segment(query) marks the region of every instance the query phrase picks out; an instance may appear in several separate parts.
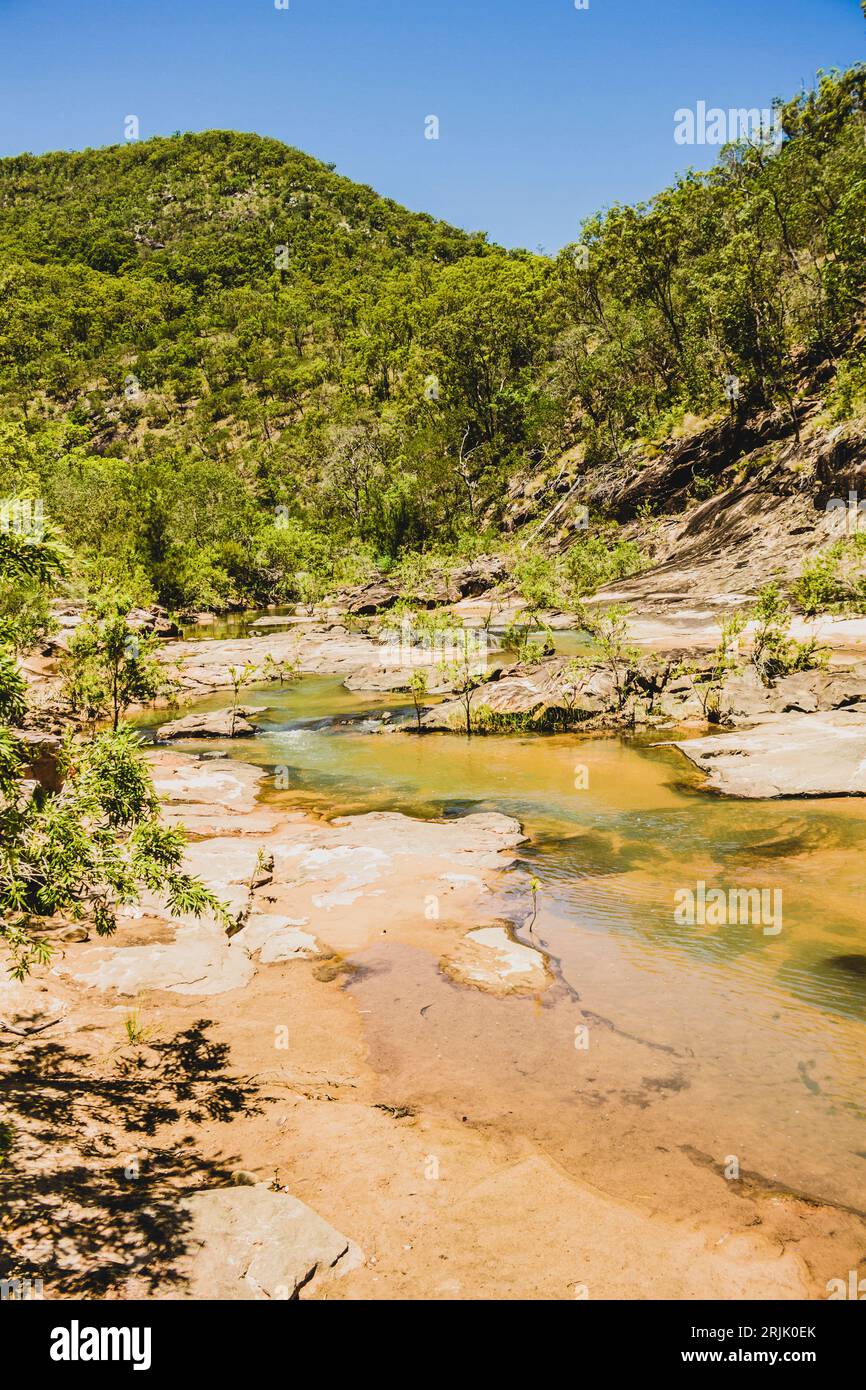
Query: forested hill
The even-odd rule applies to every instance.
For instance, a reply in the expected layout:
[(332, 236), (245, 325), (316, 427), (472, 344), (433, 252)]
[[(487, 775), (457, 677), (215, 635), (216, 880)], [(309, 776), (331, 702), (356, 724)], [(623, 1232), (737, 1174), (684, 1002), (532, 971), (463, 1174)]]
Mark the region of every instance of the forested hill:
[(645, 206), (613, 208), (586, 223), (574, 244), (554, 259), (508, 251), (397, 205), (272, 139), (222, 132), (175, 136), (100, 150), (0, 160), (0, 495), (39, 496), (77, 554), (81, 583), (123, 581), (139, 600), (154, 594), (172, 606), (199, 607), (297, 597), (302, 575), (333, 583), (414, 547), (476, 547), (501, 518), (509, 488), (520, 478), (562, 488), (581, 472), (620, 466), (658, 448), (690, 416), (743, 418), (767, 408), (785, 414), (796, 431), (800, 393), (823, 371), (831, 412), (859, 411), (866, 396), (866, 367), (859, 343), (866, 278), (866, 78), (862, 68), (820, 79), (815, 89), (779, 107), (779, 144), (727, 146), (709, 174), (688, 174)]
[[(484, 238), (407, 211), (296, 151), (258, 136), (211, 132), (80, 153), (17, 157), (0, 162), (0, 388), (5, 421), (26, 420), (28, 447), (50, 510), (79, 548), (117, 556), (119, 572), (134, 559), (168, 601), (208, 604), (249, 585), (254, 535), (288, 516), (329, 535), (346, 531), (381, 552), (429, 538), (440, 522), (464, 511), (468, 489), (441, 463), (474, 414), (465, 452), (477, 454), (482, 437), (492, 460), (526, 442), (518, 398), (539, 351), (543, 265), (539, 258), (489, 247)], [(289, 545), (284, 535), (263, 537), (271, 549)], [(300, 553), (287, 564), (297, 570), (311, 558)]]

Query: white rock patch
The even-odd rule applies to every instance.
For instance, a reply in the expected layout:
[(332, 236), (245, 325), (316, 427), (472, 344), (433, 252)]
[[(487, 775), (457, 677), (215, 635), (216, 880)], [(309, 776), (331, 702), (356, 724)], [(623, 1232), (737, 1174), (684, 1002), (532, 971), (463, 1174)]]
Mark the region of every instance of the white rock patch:
[(452, 953), (444, 957), (440, 963), (442, 969), (455, 980), (498, 994), (535, 993), (545, 989), (552, 982), (543, 953), (514, 939), (505, 927), (496, 925), (472, 930), (464, 936)]

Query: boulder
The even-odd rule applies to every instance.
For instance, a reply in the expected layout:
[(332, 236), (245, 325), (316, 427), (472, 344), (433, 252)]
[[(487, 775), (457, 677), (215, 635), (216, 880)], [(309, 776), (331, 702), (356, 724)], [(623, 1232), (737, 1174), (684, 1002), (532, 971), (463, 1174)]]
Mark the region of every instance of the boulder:
[(432, 609), (456, 602), (460, 597), (460, 592), (456, 587), (444, 582), (433, 582), (417, 592), (408, 592), (400, 590), (386, 580), (374, 580), (356, 588), (348, 590), (342, 595), (341, 607), (349, 614), (355, 616), (370, 616), (391, 609), (402, 597), (416, 607)]
[(153, 635), (163, 639), (182, 637), (182, 632), (180, 628), (169, 616), (167, 610), (155, 604), (144, 608), (133, 608), (127, 616), (127, 621), (130, 627), (144, 635)]
[(190, 714), (160, 727), (157, 732), (157, 738), (161, 741), (189, 738), (227, 738), (246, 737), (256, 734), (257, 729), (251, 721), (264, 711), (265, 707), (238, 706), (234, 713), (230, 708), (211, 712)]
[(180, 1201), (186, 1252), (179, 1265), (186, 1282), (185, 1297), (198, 1299), (229, 1300), (294, 1300), (317, 1293), (323, 1286), (364, 1262), (360, 1249), (299, 1199), (262, 1183), (201, 1190)]
[(461, 598), (479, 597), (507, 579), (508, 571), (503, 560), (497, 557), (484, 556), (477, 559), (464, 569), (456, 571), (452, 577), (452, 581)]
[[(613, 677), (606, 669), (600, 667), (588, 672), (586, 679), (579, 678), (576, 696), (569, 688), (569, 676), (560, 658), (533, 666), (518, 665), (504, 668), (494, 668), (490, 675), (498, 678), (487, 680), (472, 693), (470, 703), (473, 719), (479, 719), (483, 710), (496, 716), (520, 718), (529, 717), (534, 722), (542, 721), (548, 711), (574, 709), (584, 715), (590, 715), (613, 709), (615, 701)], [(428, 712), (422, 720), (423, 725), (432, 729), (460, 729), (465, 727), (465, 710), (463, 700), (456, 698), (444, 702)]]
[(397, 602), (399, 595), (392, 585), (379, 581), (372, 581), (368, 583), (346, 592), (344, 599), (345, 611), (354, 616), (371, 616), (392, 606)]
[(411, 666), (367, 666), (351, 673), (343, 683), (345, 689), (360, 692), (382, 692), (409, 691), (412, 676), (422, 670), (427, 678), (427, 694), (431, 695), (449, 693), (453, 685), (437, 665), (425, 665), (419, 664)]
[(732, 718), (749, 718), (768, 713), (772, 708), (772, 697), (770, 691), (763, 684), (755, 668), (749, 664), (742, 672), (729, 675), (725, 680), (720, 704), (726, 715)]
[(83, 615), (85, 604), (83, 600), (53, 600), (49, 605), (52, 618), (62, 632), (69, 632), (79, 625)]

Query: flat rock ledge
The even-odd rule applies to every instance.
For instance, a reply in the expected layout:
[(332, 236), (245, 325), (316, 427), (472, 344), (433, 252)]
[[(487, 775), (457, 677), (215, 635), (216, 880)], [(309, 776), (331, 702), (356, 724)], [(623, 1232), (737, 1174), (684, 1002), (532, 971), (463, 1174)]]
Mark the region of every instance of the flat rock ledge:
[(204, 713), (194, 713), (160, 726), (157, 732), (157, 739), (162, 742), (180, 739), (225, 738), (247, 737), (256, 734), (257, 730), (253, 721), (267, 708), (256, 706), (238, 706), (234, 711), (230, 708)]
[(728, 795), (753, 799), (792, 797), (866, 796), (866, 713), (861, 709), (839, 709), (822, 713), (766, 716), (749, 729), (672, 743), (697, 767), (708, 776), (708, 787)]
[(440, 967), (450, 978), (461, 984), (472, 986), (497, 995), (536, 994), (546, 989), (553, 982), (544, 953), (515, 939), (509, 924), (500, 923), (472, 930), (464, 936), (455, 949), (441, 960)]
[(286, 632), (266, 630), (250, 637), (208, 640), (175, 641), (158, 650), (157, 656), (181, 689), (195, 696), (231, 687), (230, 667), (246, 666), (253, 668), (255, 682), (274, 683), (274, 677), (269, 673), (275, 665), (298, 663), (298, 669), (305, 674), (337, 675), (344, 677), (351, 672), (382, 660), (382, 644), (363, 634), (350, 632), (341, 624), (319, 625), (308, 621)]
[(184, 1298), (223, 1300), (296, 1300), (321, 1290), (322, 1286), (364, 1263), (361, 1249), (301, 1201), (264, 1183), (203, 1190), (180, 1201), (188, 1252), (178, 1264), (185, 1281)]

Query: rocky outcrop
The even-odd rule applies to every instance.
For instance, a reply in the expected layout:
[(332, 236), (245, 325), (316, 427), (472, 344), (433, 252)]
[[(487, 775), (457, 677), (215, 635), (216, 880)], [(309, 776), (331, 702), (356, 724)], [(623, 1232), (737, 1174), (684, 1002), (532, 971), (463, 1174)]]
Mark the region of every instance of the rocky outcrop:
[(708, 787), (728, 795), (746, 798), (806, 797), (866, 795), (866, 706), (818, 713), (769, 715), (750, 728), (673, 744), (698, 768), (707, 774)]
[[(826, 509), (831, 498), (847, 500), (850, 488), (863, 495), (866, 449), (862, 423), (852, 422), (828, 428), (822, 415), (823, 401), (818, 397), (805, 405), (799, 440), (793, 437), (789, 419), (779, 412), (766, 412), (746, 425), (727, 420), (695, 425), (695, 433), (672, 442), (653, 458), (640, 455), (595, 469), (580, 482), (579, 496), (588, 507), (623, 522), (626, 536), (637, 541), (651, 562), (637, 575), (610, 583), (593, 597), (592, 603), (628, 602), (643, 621), (661, 617), (666, 625), (685, 629), (714, 624), (718, 614), (753, 599), (770, 577), (778, 578), (784, 588), (823, 547), (845, 533), (845, 513)], [(648, 504), (657, 516), (635, 520), (641, 507)], [(563, 546), (574, 537), (562, 534), (557, 541)]]
[(319, 1294), (323, 1285), (364, 1263), (361, 1250), (305, 1204), (289, 1194), (262, 1183), (198, 1191), (180, 1202), (181, 1226), (188, 1252), (179, 1263), (186, 1298), (221, 1300), (294, 1300)]
[(293, 626), (292, 630), (242, 638), (173, 642), (158, 653), (160, 661), (166, 666), (168, 675), (180, 689), (194, 696), (231, 687), (230, 667), (250, 667), (253, 673), (253, 682), (274, 681), (274, 666), (296, 664), (301, 673), (342, 676), (382, 660), (382, 644), (363, 634), (350, 632), (344, 625), (307, 623)]
[(506, 580), (508, 573), (507, 563), (499, 556), (481, 556), (469, 564), (414, 588), (407, 588), (393, 584), (387, 578), (381, 577), (342, 592), (334, 600), (336, 609), (356, 617), (371, 616), (385, 612), (402, 599), (414, 607), (430, 609), (452, 605), (463, 599), (475, 598), (488, 593)]
[(461, 598), (475, 598), (487, 593), (492, 589), (504, 583), (508, 577), (508, 568), (506, 563), (500, 556), (482, 556), (463, 569), (454, 572), (451, 577), (453, 585), (458, 591)]
[(45, 987), (35, 985), (30, 981), (21, 981), (9, 978), (0, 980), (0, 1032), (22, 1037), (42, 1034), (68, 1013), (69, 1006), (66, 1002), (49, 993)]
[(80, 964), (61, 963), (55, 967), (59, 974), (67, 974), (80, 983), (99, 990), (111, 990), (122, 996), (135, 997), (144, 991), (163, 990), (175, 994), (206, 997), (225, 993), (247, 985), (254, 974), (255, 966), (248, 952), (227, 938), (222, 928), (208, 922), (178, 926), (173, 940), (165, 944), (152, 944), (139, 946), (95, 947)]
[[(481, 721), (485, 713), (508, 718), (528, 717), (537, 721), (557, 699), (558, 686), (553, 675), (540, 669), (520, 675), (504, 675), (496, 682), (479, 686), (469, 697), (471, 717), (475, 725)], [(465, 703), (459, 697), (439, 704), (422, 718), (423, 726), (430, 729), (464, 729), (466, 722)]]
[(145, 635), (151, 635), (164, 639), (178, 638), (182, 636), (181, 628), (171, 619), (166, 609), (155, 604), (144, 608), (135, 608), (130, 611), (127, 618), (129, 626)]
[(465, 913), (481, 924), (488, 874), (510, 866), (523, 839), (518, 822), (498, 813), (477, 813), (439, 823), (385, 811), (341, 818), (325, 824), (308, 820), (302, 813), (257, 804), (264, 774), (259, 770), (227, 759), (202, 760), (162, 749), (150, 754), (156, 789), (170, 800), (164, 811), (167, 823), (182, 823), (201, 837), (187, 843), (184, 868), (204, 881), (228, 907), (233, 921), (229, 928), (209, 917), (169, 915), (159, 897), (145, 893), (139, 904), (121, 909), (118, 943), (92, 943), (85, 952), (69, 951), (55, 967), (57, 974), (94, 989), (134, 997), (151, 990), (193, 996), (219, 996), (248, 986), (260, 969), (318, 958), (380, 938), (386, 902), (389, 923), (439, 933)]
[[(127, 616), (129, 626), (143, 635), (154, 635), (164, 640), (182, 636), (181, 629), (173, 620), (165, 608), (156, 603), (145, 607), (136, 607), (130, 610)], [(51, 618), (59, 629), (59, 646), (65, 647), (68, 636), (81, 623), (87, 606), (83, 600), (56, 600), (51, 605)]]
[[(555, 658), (538, 665), (505, 667), (499, 671), (498, 678), (479, 685), (469, 697), (470, 715), (474, 726), (482, 729), (491, 725), (507, 729), (510, 724), (517, 727), (527, 724), (539, 727), (552, 724), (577, 724), (605, 712), (616, 714), (615, 688), (612, 674), (600, 665), (581, 675), (577, 687), (562, 658)], [(440, 703), (423, 716), (422, 726), (430, 729), (462, 731), (466, 726), (466, 710), (464, 700), (459, 697)]]
[(445, 606), (456, 601), (460, 596), (460, 592), (446, 583), (435, 583), (418, 592), (407, 592), (382, 580), (375, 580), (356, 588), (346, 591), (335, 601), (338, 609), (356, 617), (371, 616), (388, 610), (403, 598), (415, 607), (430, 609)]
[[(426, 678), (426, 694), (430, 696), (450, 693), (453, 689), (453, 681), (432, 658), (429, 664), (422, 661), (404, 666), (382, 665), (369, 665), (351, 673), (342, 684), (347, 690), (358, 692), (405, 692), (410, 690), (412, 677), (421, 670)], [(487, 679), (495, 679), (500, 668), (494, 665), (488, 668)]]
[[(561, 657), (552, 657), (539, 664), (494, 668), (489, 681), (478, 686), (470, 696), (470, 716), (475, 729), (602, 727), (707, 722), (702, 699), (712, 667), (705, 657), (683, 664), (684, 653), (672, 652), (664, 656), (642, 656), (616, 676), (610, 663), (588, 662), (575, 672)], [(730, 726), (771, 714), (804, 713), (842, 709), (866, 702), (866, 662), (847, 668), (816, 669), (795, 673), (765, 685), (754, 666), (745, 662), (727, 675), (718, 690), (719, 722)], [(465, 700), (456, 697), (440, 703), (423, 715), (422, 726), (432, 730), (466, 730)], [(622, 684), (625, 697), (621, 702), (616, 680)]]
[(229, 738), (248, 737), (256, 734), (257, 730), (252, 720), (265, 711), (266, 707), (248, 706), (237, 706), (234, 710), (230, 708), (211, 712), (190, 714), (158, 727), (157, 737), (160, 742), (182, 739)]

